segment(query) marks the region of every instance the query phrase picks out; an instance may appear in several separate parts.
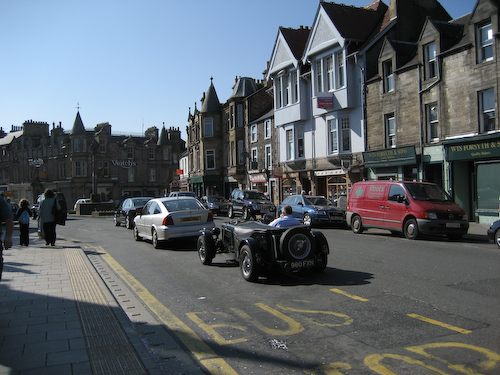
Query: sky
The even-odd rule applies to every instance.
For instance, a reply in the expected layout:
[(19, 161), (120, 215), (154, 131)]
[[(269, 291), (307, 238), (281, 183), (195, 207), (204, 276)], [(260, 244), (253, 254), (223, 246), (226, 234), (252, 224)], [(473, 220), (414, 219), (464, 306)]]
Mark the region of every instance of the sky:
[[(201, 107), (200, 99), (208, 88), (212, 79), (220, 102), (224, 103), (230, 97), (236, 76), (262, 79), (280, 26), (295, 28), (312, 25), (319, 4), (318, 0), (86, 0), (0, 0), (0, 127), (7, 132), (29, 120), (60, 124), (67, 131), (71, 131), (78, 109), (86, 129), (91, 130), (99, 123), (110, 122), (113, 134), (141, 135), (150, 127), (180, 128), (184, 141), (189, 111)], [(475, 0), (440, 0), (453, 19), (473, 11)], [(345, 0), (336, 2), (363, 7), (372, 0)]]

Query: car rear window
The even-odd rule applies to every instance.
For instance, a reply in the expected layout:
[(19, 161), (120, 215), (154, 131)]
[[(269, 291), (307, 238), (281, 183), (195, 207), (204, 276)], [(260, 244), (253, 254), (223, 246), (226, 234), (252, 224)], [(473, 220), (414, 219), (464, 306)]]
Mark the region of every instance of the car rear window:
[(162, 203), (169, 212), (182, 211), (187, 210), (191, 210), (204, 209), (203, 205), (196, 200), (194, 199), (180, 199), (176, 200), (162, 201)]

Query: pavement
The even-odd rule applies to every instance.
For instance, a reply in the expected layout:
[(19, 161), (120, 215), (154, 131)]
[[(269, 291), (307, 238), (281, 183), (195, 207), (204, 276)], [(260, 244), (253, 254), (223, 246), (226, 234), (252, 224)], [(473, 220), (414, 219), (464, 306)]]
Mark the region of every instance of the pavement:
[[(91, 259), (99, 256), (77, 243), (59, 237), (55, 246), (46, 246), (43, 239), (38, 238), (35, 228), (31, 228), (29, 247), (20, 246), (18, 229), (16, 225), (13, 248), (4, 251), (4, 269), (0, 287), (0, 375), (48, 374), (53, 375), (104, 374), (199, 375), (208, 373), (160, 322), (139, 300), (134, 300), (133, 295), (119, 279), (106, 265)], [(487, 241), (486, 232), (489, 225), (472, 223), (465, 240), (476, 242)], [(119, 296), (112, 290), (125, 290)]]

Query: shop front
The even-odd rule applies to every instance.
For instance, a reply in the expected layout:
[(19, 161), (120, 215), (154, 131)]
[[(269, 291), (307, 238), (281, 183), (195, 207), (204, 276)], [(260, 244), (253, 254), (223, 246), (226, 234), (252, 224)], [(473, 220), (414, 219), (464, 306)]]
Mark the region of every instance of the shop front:
[(409, 146), (407, 147), (394, 148), (375, 151), (363, 152), (364, 167), (367, 172), (367, 178), (370, 180), (419, 180), (419, 170), (417, 158), (414, 146)]
[(445, 146), (446, 160), (450, 163), (454, 197), (455, 201), (468, 212), (469, 220), (488, 224), (498, 219), (500, 198), (500, 137), (497, 133), (492, 135), (478, 136), (443, 142)]
[(331, 170), (314, 171), (314, 173), (316, 180), (317, 195), (321, 195), (333, 200), (338, 200), (342, 196), (347, 196), (348, 189), (346, 172), (342, 169), (335, 169)]
[(189, 178), (189, 182), (190, 190), (196, 193), (197, 196), (200, 197), (206, 195), (222, 195), (223, 191), (223, 180), (222, 176), (218, 175), (206, 175), (202, 176), (197, 176)]

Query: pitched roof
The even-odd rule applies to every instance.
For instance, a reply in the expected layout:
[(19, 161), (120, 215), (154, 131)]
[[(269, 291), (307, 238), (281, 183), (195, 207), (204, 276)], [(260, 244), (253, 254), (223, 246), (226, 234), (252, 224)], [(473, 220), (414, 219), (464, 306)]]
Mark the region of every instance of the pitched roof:
[(213, 112), (217, 112), (221, 110), (221, 106), (214, 86), (212, 78), (211, 77), (211, 82), (206, 94), (203, 99), (201, 111), (202, 113)]
[(279, 26), (279, 29), (295, 58), (299, 60), (302, 58), (307, 41), (311, 30), (307, 27), (300, 27), (299, 29), (287, 28)]
[(157, 145), (159, 146), (163, 146), (168, 144), (169, 142), (168, 143), (167, 133), (165, 128), (164, 125), (161, 131), (160, 135), (158, 139)]
[(72, 135), (80, 134), (84, 134), (86, 133), (79, 111), (78, 111), (74, 122), (73, 127), (70, 133)]
[(253, 78), (247, 77), (238, 77), (234, 86), (233, 85), (233, 90), (232, 94), (229, 98), (244, 98), (256, 92), (259, 88), (257, 84)]

